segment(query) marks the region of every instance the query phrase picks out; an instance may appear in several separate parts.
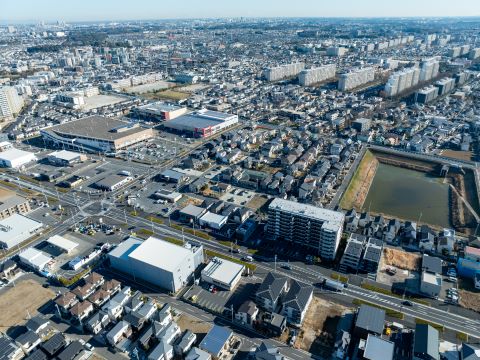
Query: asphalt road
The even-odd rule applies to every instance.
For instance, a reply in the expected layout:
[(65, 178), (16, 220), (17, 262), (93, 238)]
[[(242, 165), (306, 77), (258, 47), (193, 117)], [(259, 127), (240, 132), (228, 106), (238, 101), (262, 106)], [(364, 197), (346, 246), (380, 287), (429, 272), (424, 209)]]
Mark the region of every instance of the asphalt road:
[[(480, 317), (469, 318), (450, 312), (446, 311), (441, 308), (415, 303), (411, 306), (404, 306), (401, 298), (387, 295), (364, 289), (349, 283), (348, 288), (344, 289), (342, 296), (365, 301), (390, 309), (404, 313), (407, 317), (429, 321), (438, 324), (442, 325), (449, 329), (467, 334), (474, 337), (478, 337), (480, 333)], [(317, 266), (301, 265), (303, 266), (291, 265), (291, 270), (284, 270), (270, 261), (260, 261), (256, 260), (255, 263), (258, 267), (268, 271), (275, 271), (293, 279), (314, 285), (329, 277), (331, 270)], [(165, 225), (153, 224), (149, 221), (140, 217), (136, 217), (127, 215), (129, 225), (134, 225), (142, 228), (153, 229), (156, 237), (169, 236), (174, 236), (178, 238), (182, 238), (182, 233)], [(211, 249), (233, 257), (242, 258), (241, 254), (230, 253), (228, 247), (224, 246), (213, 240), (207, 240), (184, 233), (183, 235), (186, 240), (191, 240), (202, 243), (205, 248)], [(106, 215), (115, 218), (123, 217), (123, 212), (120, 212), (116, 209), (112, 209)]]

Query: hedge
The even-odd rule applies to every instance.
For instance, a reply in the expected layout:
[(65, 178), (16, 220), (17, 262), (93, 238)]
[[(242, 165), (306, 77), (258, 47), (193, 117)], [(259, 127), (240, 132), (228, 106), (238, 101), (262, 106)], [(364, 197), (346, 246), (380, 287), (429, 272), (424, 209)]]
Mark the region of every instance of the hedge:
[(243, 265), (247, 268), (252, 271), (256, 271), (256, 265), (246, 262), (230, 256), (219, 253), (218, 252), (206, 249), (205, 254), (210, 257), (216, 257), (220, 258), (239, 264)]
[(359, 305), (363, 305), (363, 304), (375, 307), (384, 310), (387, 316), (393, 317), (402, 320), (404, 319), (404, 314), (398, 311), (374, 304), (370, 302), (358, 299), (354, 299), (352, 304)]

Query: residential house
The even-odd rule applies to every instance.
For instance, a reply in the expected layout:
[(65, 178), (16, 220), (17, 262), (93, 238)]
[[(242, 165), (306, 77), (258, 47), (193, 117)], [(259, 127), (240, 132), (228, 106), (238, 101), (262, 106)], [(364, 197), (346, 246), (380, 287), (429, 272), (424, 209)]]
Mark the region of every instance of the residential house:
[(25, 325), (28, 329), (38, 334), (40, 333), (48, 327), (51, 321), (39, 315), (38, 315), (29, 319)]
[(255, 360), (284, 360), (286, 359), (280, 352), (278, 348), (270, 344), (268, 344), (264, 342), (262, 342), (256, 349), (254, 355), (253, 355)]
[(10, 338), (5, 335), (0, 335), (0, 340), (1, 358), (7, 360), (19, 360), (23, 358), (24, 354), (21, 348), (16, 345)]
[(416, 324), (414, 339), (413, 352), (413, 360), (440, 360), (439, 347), (439, 332), (434, 328), (430, 325), (426, 324)]
[(41, 343), (41, 340), (39, 336), (34, 331), (28, 330), (28, 331), (17, 337), (15, 341), (22, 349), (26, 354), (30, 353), (33, 350)]
[(110, 293), (108, 291), (101, 289), (97, 290), (93, 294), (88, 297), (88, 301), (89, 301), (97, 307), (101, 307), (102, 306), (108, 301), (110, 297)]
[(121, 283), (118, 281), (114, 279), (106, 281), (101, 285), (101, 289), (108, 292), (110, 295), (111, 296), (115, 295), (121, 288)]
[(174, 346), (174, 350), (177, 355), (182, 356), (183, 356), (189, 352), (195, 342), (197, 338), (196, 334), (189, 330), (186, 330), (179, 340)]
[(113, 346), (114, 346), (118, 343), (119, 343), (122, 338), (128, 338), (131, 334), (131, 328), (129, 323), (125, 321), (120, 321), (106, 334), (106, 338), (109, 343)]
[(280, 298), (283, 294), (287, 292), (288, 288), (288, 280), (286, 277), (276, 274), (269, 272), (262, 283), (258, 289), (256, 293), (256, 304), (261, 308), (267, 311), (276, 312), (277, 306), (278, 308)]
[(253, 325), (259, 312), (259, 310), (254, 302), (250, 300), (247, 300), (241, 305), (235, 315), (236, 320), (242, 323), (242, 324)]
[(79, 302), (78, 301), (76, 295), (71, 292), (67, 292), (61, 295), (60, 295), (55, 299), (55, 303), (60, 311), (65, 314), (69, 313), (70, 308)]
[(291, 280), (288, 292), (283, 298), (283, 313), (288, 323), (294, 326), (301, 326), (308, 308), (313, 298), (313, 288), (312, 286), (295, 280)]
[(94, 309), (93, 304), (90, 302), (86, 300), (87, 301), (79, 302), (76, 304), (70, 309), (70, 313), (73, 319), (79, 322), (81, 322), (85, 319), (91, 314), (93, 313)]
[(41, 345), (41, 346), (44, 351), (49, 357), (50, 358), (54, 358), (66, 344), (66, 340), (63, 334), (61, 333), (56, 333), (50, 338)]
[(211, 360), (212, 358), (212, 356), (207, 352), (199, 348), (195, 347), (193, 347), (188, 353), (185, 357), (185, 360)]
[(111, 319), (107, 313), (102, 310), (100, 310), (93, 315), (87, 320), (85, 324), (87, 329), (93, 333), (93, 334), (97, 334), (104, 329), (110, 324), (112, 320)]

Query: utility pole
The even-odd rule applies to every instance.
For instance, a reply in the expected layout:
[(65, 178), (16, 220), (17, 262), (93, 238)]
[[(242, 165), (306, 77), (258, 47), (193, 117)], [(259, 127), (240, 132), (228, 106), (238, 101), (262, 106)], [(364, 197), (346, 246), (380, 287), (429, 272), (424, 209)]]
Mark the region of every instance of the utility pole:
[(275, 254), (274, 257), (274, 271), (276, 272), (277, 257), (277, 254)]

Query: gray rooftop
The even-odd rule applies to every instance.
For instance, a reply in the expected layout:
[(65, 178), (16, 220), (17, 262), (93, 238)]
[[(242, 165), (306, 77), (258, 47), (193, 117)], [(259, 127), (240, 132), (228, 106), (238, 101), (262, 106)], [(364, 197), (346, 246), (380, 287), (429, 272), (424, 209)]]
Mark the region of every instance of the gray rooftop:
[(367, 305), (362, 305), (359, 309), (356, 321), (356, 327), (362, 329), (366, 330), (373, 333), (382, 334), (384, 328), (385, 316), (385, 310), (374, 307)]
[(414, 353), (429, 355), (431, 359), (440, 360), (439, 349), (439, 334), (438, 330), (427, 324), (417, 324), (415, 330), (414, 349)]

